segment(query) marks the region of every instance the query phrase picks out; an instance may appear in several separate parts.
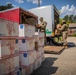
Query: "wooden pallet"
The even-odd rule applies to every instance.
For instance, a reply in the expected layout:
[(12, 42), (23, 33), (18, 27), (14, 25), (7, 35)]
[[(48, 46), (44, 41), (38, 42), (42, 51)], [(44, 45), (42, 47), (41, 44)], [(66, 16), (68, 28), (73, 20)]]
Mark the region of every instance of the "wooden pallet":
[(64, 47), (60, 46), (45, 46), (44, 48), (44, 52), (54, 53), (58, 53), (64, 49)]

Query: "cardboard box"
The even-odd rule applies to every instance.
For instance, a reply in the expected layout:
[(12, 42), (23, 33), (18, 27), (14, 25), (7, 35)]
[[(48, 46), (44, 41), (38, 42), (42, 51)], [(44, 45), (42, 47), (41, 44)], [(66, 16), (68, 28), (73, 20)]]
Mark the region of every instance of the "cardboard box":
[(38, 49), (41, 53), (41, 55), (44, 54), (44, 47), (38, 47)]
[(18, 69), (8, 74), (9, 75), (21, 75), (20, 72), (20, 70)]
[(45, 55), (43, 54), (42, 53), (41, 57), (42, 63), (45, 59)]
[(35, 37), (34, 35), (35, 39), (35, 42), (38, 42), (39, 40), (39, 33), (37, 32), (35, 32)]
[(38, 48), (41, 53), (41, 63), (45, 60), (44, 51), (44, 47), (40, 47)]
[(19, 26), (18, 28), (19, 24), (18, 23), (6, 20), (2, 19), (0, 19), (0, 36), (18, 36), (19, 34)]
[(40, 33), (36, 32), (35, 33), (35, 37), (34, 35), (35, 39), (35, 42), (39, 43), (38, 44), (38, 46), (37, 45), (34, 46), (36, 46), (35, 49), (36, 49), (39, 45), (40, 46), (44, 46), (44, 32), (38, 32)]
[(42, 60), (41, 57), (38, 57), (36, 61), (34, 62), (33, 67), (34, 65), (34, 70), (38, 69), (41, 65)]
[(31, 64), (31, 66), (30, 64), (26, 70), (26, 75), (28, 75), (32, 74), (33, 70), (33, 64)]
[(34, 37), (35, 31), (35, 26), (31, 25), (24, 24), (20, 24), (19, 27), (19, 37)]
[(33, 64), (28, 65), (27, 67), (25, 66), (21, 66), (21, 75), (30, 75), (33, 71)]
[(26, 75), (26, 68), (21, 67), (21, 72), (20, 70), (21, 75)]
[(35, 41), (35, 50), (37, 51), (38, 50), (39, 42), (39, 33), (37, 32), (35, 32), (35, 37), (34, 35)]
[(3, 39), (1, 40), (0, 41), (0, 59), (9, 55), (11, 55), (19, 52), (19, 49), (17, 45), (16, 44), (16, 40), (14, 39)]
[(35, 46), (35, 43), (34, 38), (25, 38), (18, 40), (18, 43), (17, 44), (19, 48), (19, 51), (27, 51), (34, 50)]
[(14, 70), (19, 68), (19, 56), (15, 56), (17, 57), (13, 57), (0, 60), (0, 75), (4, 75), (9, 74), (9, 73), (14, 71)]
[(33, 51), (27, 52), (22, 51), (22, 53), (21, 51), (19, 55), (20, 61), (20, 65), (24, 66), (28, 66), (33, 63), (34, 63), (35, 58), (34, 60), (34, 58)]
[(38, 59), (41, 55), (41, 51), (36, 51), (37, 55), (37, 57)]
[(44, 38), (44, 34), (45, 36), (44, 32), (39, 32), (39, 38), (42, 37)]
[(39, 39), (39, 46), (40, 46), (44, 47), (44, 39), (45, 38), (41, 37)]
[(33, 50), (34, 62), (35, 62), (37, 58), (37, 54), (36, 50)]

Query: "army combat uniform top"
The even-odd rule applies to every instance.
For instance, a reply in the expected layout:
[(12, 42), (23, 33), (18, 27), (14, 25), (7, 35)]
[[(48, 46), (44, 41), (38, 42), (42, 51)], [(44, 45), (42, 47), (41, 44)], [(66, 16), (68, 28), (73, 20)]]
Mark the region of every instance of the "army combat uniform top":
[(68, 25), (66, 24), (64, 24), (60, 27), (62, 28), (58, 28), (61, 32), (62, 30), (62, 37), (63, 45), (67, 45), (67, 41), (68, 29)]
[(46, 28), (47, 22), (44, 21), (40, 23), (41, 29), (40, 28), (41, 32), (45, 32), (46, 30)]
[(46, 30), (47, 22), (46, 21), (42, 21), (40, 24), (41, 28), (40, 31), (43, 32), (44, 32), (44, 43), (46, 46)]

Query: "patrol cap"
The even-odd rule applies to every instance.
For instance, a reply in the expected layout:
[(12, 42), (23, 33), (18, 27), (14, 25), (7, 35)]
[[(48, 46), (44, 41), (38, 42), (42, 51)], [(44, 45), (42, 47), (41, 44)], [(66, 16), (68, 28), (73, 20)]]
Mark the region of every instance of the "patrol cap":
[(42, 17), (41, 16), (39, 20), (42, 20), (44, 18)]

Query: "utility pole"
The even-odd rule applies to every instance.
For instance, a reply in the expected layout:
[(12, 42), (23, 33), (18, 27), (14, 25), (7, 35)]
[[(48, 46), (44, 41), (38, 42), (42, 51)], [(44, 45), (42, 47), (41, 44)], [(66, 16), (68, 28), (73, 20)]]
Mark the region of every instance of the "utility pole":
[(40, 0), (38, 0), (38, 7), (40, 7)]

